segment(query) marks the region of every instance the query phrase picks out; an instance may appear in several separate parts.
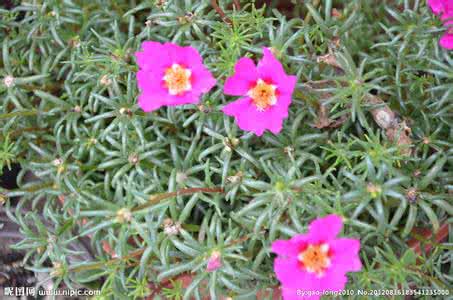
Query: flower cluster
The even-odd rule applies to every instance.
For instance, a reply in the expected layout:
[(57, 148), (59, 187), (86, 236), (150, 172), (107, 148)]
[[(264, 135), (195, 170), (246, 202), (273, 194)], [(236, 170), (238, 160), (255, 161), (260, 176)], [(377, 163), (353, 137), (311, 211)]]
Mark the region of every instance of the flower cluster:
[[(361, 270), (361, 265), (358, 255), (360, 243), (357, 239), (336, 238), (342, 227), (342, 219), (334, 214), (317, 220), (311, 223), (309, 233), (305, 235), (296, 235), (290, 241), (281, 240), (275, 241), (272, 246), (272, 251), (278, 255), (275, 261), (275, 272), (282, 285), (284, 299), (299, 299), (298, 291), (342, 291), (346, 282), (346, 272)], [(224, 106), (222, 110), (226, 115), (235, 117), (237, 124), (242, 130), (251, 131), (260, 137), (266, 129), (275, 134), (281, 132), (283, 120), (288, 116), (288, 109), (292, 101), (291, 97), (298, 77), (286, 74), (282, 65), (275, 57), (270, 49), (264, 47), (262, 59), (255, 65), (252, 59), (246, 57), (239, 59), (235, 66), (235, 73), (225, 81), (224, 93), (228, 95), (239, 96), (239, 99)], [(138, 101), (141, 108), (146, 112), (155, 110), (165, 105), (197, 104), (202, 93), (206, 93), (216, 84), (216, 80), (203, 64), (201, 56), (194, 47), (181, 47), (171, 43), (143, 42), (143, 52), (137, 52), (136, 56), (140, 69), (137, 74), (138, 84), (142, 92)], [(214, 251), (208, 261), (207, 271), (211, 272), (221, 267), (220, 252)]]
[[(227, 78), (224, 89), (225, 94), (242, 97), (222, 108), (225, 115), (234, 116), (239, 127), (244, 130), (251, 131), (260, 137), (266, 129), (276, 134), (281, 131), (283, 121), (288, 115), (288, 109), (291, 102), (291, 96), (297, 80), (297, 76), (288, 76), (282, 66), (269, 49), (263, 48), (264, 55), (256, 67), (251, 58), (242, 58), (237, 62), (233, 76)], [(171, 106), (198, 103), (201, 95), (208, 92), (217, 82), (203, 64), (199, 52), (193, 47), (183, 47), (170, 43), (163, 44), (156, 42), (149, 41), (142, 44), (143, 51), (135, 53), (140, 69), (137, 73), (138, 85), (141, 91), (138, 101), (139, 106), (146, 112), (157, 110), (162, 106)]]
[(452, 50), (453, 48), (453, 0), (428, 0), (428, 3), (432, 10), (434, 14), (439, 15), (445, 26), (447, 26), (447, 31), (442, 37), (439, 42), (442, 47), (446, 49)]
[[(270, 49), (263, 47), (263, 57), (256, 66), (251, 58), (243, 57), (236, 62), (234, 74), (225, 80), (224, 91), (225, 95), (239, 96), (239, 99), (224, 106), (222, 110), (226, 115), (234, 117), (238, 126), (243, 130), (253, 132), (259, 137), (267, 130), (275, 134), (281, 131), (284, 119), (288, 117), (288, 110), (292, 100), (292, 96), (297, 80), (296, 76), (287, 75), (282, 65), (275, 57)], [(163, 106), (172, 106), (198, 103), (202, 94), (209, 92), (217, 82), (207, 68), (203, 65), (202, 58), (198, 51), (190, 46), (184, 47), (171, 43), (162, 43), (151, 41), (147, 41), (142, 44), (143, 51), (135, 53), (140, 69), (137, 73), (138, 85), (141, 91), (138, 101), (139, 106), (147, 113), (158, 109)], [(434, 13), (441, 16), (447, 26), (453, 25), (453, 0), (427, 0)], [(440, 43), (444, 48), (453, 49), (453, 35), (452, 28), (449, 28), (446, 34), (441, 38)]]

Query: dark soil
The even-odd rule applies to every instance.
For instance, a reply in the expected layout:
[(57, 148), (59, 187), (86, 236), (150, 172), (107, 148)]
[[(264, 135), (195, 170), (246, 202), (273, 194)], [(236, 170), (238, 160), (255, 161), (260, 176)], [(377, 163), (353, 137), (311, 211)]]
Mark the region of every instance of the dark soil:
[[(0, 288), (17, 287), (32, 287), (36, 282), (36, 278), (33, 272), (25, 269), (23, 263), (24, 253), (17, 251), (11, 249), (11, 245), (15, 244), (21, 240), (22, 236), (19, 231), (19, 226), (8, 219), (3, 207), (0, 207), (0, 226), (2, 227), (0, 230)], [(0, 187), (7, 189), (12, 189), (17, 188), (16, 178), (20, 170), (20, 165), (12, 165), (11, 171), (4, 167), (2, 176), (0, 176)], [(0, 299), (3, 299), (3, 293), (0, 294)]]

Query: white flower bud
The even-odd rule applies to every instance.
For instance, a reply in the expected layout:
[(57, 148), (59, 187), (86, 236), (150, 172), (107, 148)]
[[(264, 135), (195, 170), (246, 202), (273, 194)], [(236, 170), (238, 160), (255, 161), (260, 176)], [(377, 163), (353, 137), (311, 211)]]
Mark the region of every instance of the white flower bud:
[(63, 163), (62, 159), (58, 158), (54, 160), (53, 159), (52, 164), (57, 167), (61, 165)]
[(112, 81), (107, 75), (103, 75), (100, 80), (101, 85), (108, 86), (112, 83)]
[(116, 216), (116, 220), (118, 223), (122, 223), (129, 222), (132, 220), (132, 215), (131, 211), (127, 208), (123, 208), (119, 210), (118, 209)]
[(76, 105), (73, 109), (74, 112), (79, 113), (83, 110), (82, 109), (79, 105)]
[(5, 78), (4, 76), (3, 82), (5, 86), (9, 88), (10, 87), (14, 86), (15, 78), (13, 76), (9, 75), (8, 74)]
[(164, 229), (164, 233), (169, 236), (173, 236), (178, 234), (179, 233), (181, 229), (181, 225), (180, 222), (173, 222), (173, 220), (169, 218), (168, 218), (164, 220), (163, 225)]
[(139, 162), (139, 158), (137, 154), (135, 153), (131, 154), (130, 154), (128, 158), (129, 163), (134, 165), (138, 163)]
[(185, 173), (181, 172), (177, 172), (176, 175), (176, 182), (179, 184), (181, 184), (185, 182), (188, 178), (188, 177)]

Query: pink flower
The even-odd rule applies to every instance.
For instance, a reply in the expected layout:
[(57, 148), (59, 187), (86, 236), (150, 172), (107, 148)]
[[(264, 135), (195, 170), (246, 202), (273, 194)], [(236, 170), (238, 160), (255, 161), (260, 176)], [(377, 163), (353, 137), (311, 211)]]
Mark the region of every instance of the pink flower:
[(238, 125), (242, 130), (254, 132), (256, 135), (261, 136), (265, 130), (269, 130), (275, 134), (281, 132), (283, 120), (288, 116), (288, 109), (291, 102), (291, 96), (297, 80), (297, 76), (288, 76), (285, 72), (282, 65), (274, 56), (268, 48), (263, 48), (263, 57), (256, 66), (250, 58), (243, 58), (239, 59), (235, 66), (235, 73), (225, 81), (224, 93), (230, 95), (242, 97), (237, 100), (228, 104), (222, 109), (225, 114), (230, 116), (234, 116)]
[(438, 15), (439, 14), (444, 10), (444, 2), (447, 2), (444, 0), (427, 0), (428, 4), (432, 10), (434, 14)]
[(221, 259), (221, 255), (219, 251), (213, 251), (211, 254), (211, 255), (208, 260), (206, 271), (208, 272), (212, 272), (216, 270), (222, 266)]
[(277, 240), (272, 245), (272, 252), (277, 254), (274, 264), (274, 270), (278, 279), (281, 283), (282, 287), (282, 292), (284, 300), (307, 299), (319, 299), (323, 292), (330, 291), (339, 291), (343, 290), (347, 281), (346, 272), (359, 271), (362, 266), (358, 254), (360, 247), (360, 241), (355, 239), (341, 238), (336, 237), (341, 230), (343, 224), (341, 217), (334, 215), (329, 215), (323, 218), (319, 218), (315, 220), (310, 224), (308, 234), (297, 234), (289, 240)]
[(439, 42), (442, 47), (449, 50), (453, 50), (453, 30), (449, 30), (447, 33), (442, 36)]
[(451, 50), (453, 49), (453, 26), (452, 28), (453, 22), (453, 0), (428, 0), (428, 3), (432, 10), (434, 14), (439, 15), (445, 26), (449, 26), (446, 33), (442, 37), (440, 40), (440, 44), (443, 48)]
[(172, 43), (162, 43), (151, 41), (142, 42), (143, 51), (135, 53), (140, 70), (137, 73), (138, 85), (141, 91), (138, 101), (139, 106), (146, 112), (157, 110), (162, 106), (173, 106), (185, 104), (193, 104), (198, 103), (201, 94), (206, 93), (215, 85), (216, 81), (207, 68), (203, 65), (201, 56), (197, 50), (190, 46), (186, 47), (182, 47)]

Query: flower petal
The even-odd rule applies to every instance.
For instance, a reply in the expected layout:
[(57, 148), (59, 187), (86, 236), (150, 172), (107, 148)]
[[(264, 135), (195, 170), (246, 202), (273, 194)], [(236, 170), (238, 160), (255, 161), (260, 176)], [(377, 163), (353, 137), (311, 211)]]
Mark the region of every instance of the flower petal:
[(312, 243), (327, 242), (335, 238), (340, 232), (342, 228), (343, 224), (342, 218), (337, 215), (332, 214), (323, 218), (319, 218), (315, 220), (310, 224), (309, 229), (310, 242)]
[(256, 135), (261, 136), (265, 130), (270, 130), (274, 133), (280, 132), (282, 127), (283, 119), (287, 117), (287, 110), (282, 106), (279, 107), (278, 104), (264, 111), (259, 111), (253, 102), (251, 98), (245, 97), (226, 105), (221, 111), (230, 116), (234, 116), (238, 125), (242, 130), (254, 132)]
[(445, 33), (441, 38), (439, 42), (442, 47), (446, 49), (451, 50), (453, 49), (453, 34)]
[(255, 132), (258, 136), (262, 135), (264, 131), (264, 127), (255, 121), (256, 117), (254, 113), (251, 109), (253, 105), (251, 98), (245, 97), (247, 98), (241, 98), (224, 106), (222, 110), (225, 114), (230, 116), (234, 116), (237, 124), (242, 130), (251, 131)]
[(138, 86), (142, 92), (141, 93), (138, 98), (138, 103), (141, 108), (146, 112), (150, 112), (158, 109), (170, 101), (170, 97), (167, 92), (164, 88), (159, 80), (159, 75), (156, 73), (151, 73), (148, 71), (141, 70), (136, 73), (137, 78)]
[(249, 89), (255, 84), (258, 79), (258, 73), (253, 61), (249, 58), (244, 57), (244, 58), (239, 59), (235, 66), (235, 73), (231, 76), (226, 79), (224, 86), (224, 93), (230, 95), (238, 96), (242, 96), (246, 95)]
[(317, 289), (321, 291), (335, 291), (339, 292), (339, 291), (343, 290), (347, 282), (347, 278), (345, 274), (342, 270), (337, 270), (334, 265), (332, 268), (328, 269), (324, 275), (317, 282), (318, 286)]
[(194, 92), (196, 91), (202, 93), (206, 93), (210, 91), (215, 85), (216, 84), (216, 80), (212, 75), (209, 70), (202, 65), (197, 65), (192, 67), (191, 72), (192, 70), (192, 87)]
[(188, 66), (197, 65), (201, 65), (203, 64), (201, 55), (199, 53), (197, 49), (191, 46), (183, 47), (177, 46), (179, 47), (178, 52), (179, 50), (178, 56), (182, 58), (182, 63), (187, 65)]
[(445, 26), (452, 25), (453, 25), (453, 0), (452, 3), (444, 13), (442, 14), (441, 19), (444, 23)]
[(139, 70), (136, 74), (138, 86), (142, 91), (146, 90), (151, 91), (154, 93), (164, 94), (168, 94), (162, 83), (163, 72), (152, 72), (144, 70)]
[(444, 0), (428, 0), (427, 2), (434, 14), (438, 15), (439, 14), (445, 9), (444, 6)]
[(283, 82), (278, 82), (278, 87), (277, 91), (282, 95), (288, 95), (290, 98), (295, 88), (297, 81), (297, 77), (295, 76), (286, 76)]
[(138, 104), (141, 109), (145, 112), (149, 112), (154, 111), (165, 105), (165, 103), (159, 100), (162, 100), (160, 99), (153, 94), (145, 93), (141, 93), (138, 98)]
[(136, 59), (140, 69), (145, 70), (160, 70), (166, 66), (171, 65), (171, 58), (165, 50), (163, 45), (158, 42), (150, 41), (146, 41), (142, 43), (143, 51), (135, 53)]
[(288, 76), (285, 72), (281, 63), (276, 59), (272, 53), (267, 47), (263, 49), (264, 54), (263, 59), (259, 61), (258, 66), (258, 70), (260, 78), (270, 81), (277, 86), (277, 90), (278, 94), (282, 95), (291, 96), (296, 84), (297, 80), (297, 76)]
[(298, 289), (310, 290), (313, 286), (317, 287), (316, 282), (317, 278), (313, 275), (307, 272), (303, 271), (296, 257), (289, 257), (285, 258), (281, 257), (277, 257), (274, 261), (274, 269), (277, 279), (281, 282), (282, 286), (289, 288)]
[[(281, 64), (275, 57), (269, 48), (263, 48), (263, 55), (262, 59), (258, 62), (258, 71), (264, 75), (269, 75), (277, 73), (279, 75), (285, 75), (285, 72), (282, 65)], [(269, 69), (273, 70), (273, 72), (269, 72)]]
[[(272, 243), (271, 250), (274, 253), (283, 256), (297, 256), (299, 251), (297, 242), (294, 242), (294, 237), (290, 240), (277, 240)], [(296, 235), (295, 237), (300, 236), (305, 236), (303, 235)]]
[(355, 239), (345, 238), (339, 238), (329, 242), (332, 253), (333, 253), (332, 264), (335, 268), (344, 272), (353, 272), (361, 270), (362, 266), (359, 256), (360, 245), (360, 241)]

